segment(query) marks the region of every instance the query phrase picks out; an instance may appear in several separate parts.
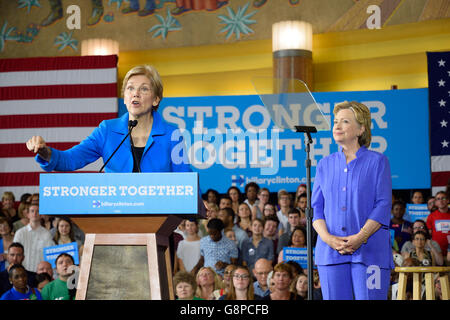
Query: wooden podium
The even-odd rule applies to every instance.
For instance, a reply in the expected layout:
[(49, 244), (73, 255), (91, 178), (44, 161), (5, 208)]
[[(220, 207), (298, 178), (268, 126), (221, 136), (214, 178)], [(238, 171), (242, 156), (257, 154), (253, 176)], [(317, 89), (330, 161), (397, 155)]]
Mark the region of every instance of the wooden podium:
[[(205, 207), (198, 193), (198, 173), (192, 173), (92, 174), (56, 174), (41, 174), (40, 189), (41, 213), (50, 215), (61, 214), (67, 215), (86, 235), (78, 278), (76, 300), (105, 300), (140, 299), (163, 300), (174, 299), (171, 263), (169, 249), (169, 237), (183, 219), (191, 217), (206, 217)], [(128, 180), (137, 185), (147, 192), (155, 185), (163, 185), (172, 191), (170, 183), (185, 186), (185, 190), (195, 190), (195, 194), (191, 196), (192, 192), (179, 201), (180, 196), (175, 192), (173, 196), (171, 192), (159, 199), (154, 193), (140, 196), (139, 201), (151, 201), (146, 206), (150, 208), (150, 214), (142, 214), (142, 208), (129, 208), (120, 210), (133, 213), (101, 213), (103, 205), (114, 202), (100, 201), (101, 187), (107, 193), (116, 187), (115, 197), (121, 185), (126, 185)], [(73, 213), (83, 209), (72, 207), (80, 200), (89, 204), (87, 214)], [(174, 213), (156, 214), (158, 207), (172, 206), (175, 202)], [(128, 185), (135, 199), (136, 195), (133, 188), (138, 187)], [(86, 199), (80, 195), (85, 188)], [(133, 201), (124, 192), (127, 201)], [(136, 214), (133, 210), (141, 211)], [(65, 207), (60, 204), (66, 203)]]

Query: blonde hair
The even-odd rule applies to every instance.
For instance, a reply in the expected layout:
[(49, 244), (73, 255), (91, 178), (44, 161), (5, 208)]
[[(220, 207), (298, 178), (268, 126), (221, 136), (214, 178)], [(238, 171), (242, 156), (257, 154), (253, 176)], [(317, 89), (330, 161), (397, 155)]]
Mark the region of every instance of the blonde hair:
[(2, 196), (2, 201), (6, 199), (12, 199), (10, 200), (15, 201), (15, 197), (13, 193), (10, 191), (5, 191)]
[(357, 122), (360, 126), (364, 126), (364, 132), (358, 138), (358, 142), (360, 146), (365, 146), (369, 148), (371, 141), (371, 116), (369, 108), (365, 105), (361, 103), (354, 101), (349, 102), (345, 101), (335, 106), (333, 112), (334, 116), (340, 111), (344, 109), (350, 109), (353, 113)]
[(214, 284), (213, 293), (215, 290), (222, 289), (222, 282), (220, 277), (219, 276), (212, 267), (201, 267), (198, 271), (196, 275), (196, 281), (197, 285), (196, 296), (201, 297), (202, 295), (201, 286), (199, 283), (199, 276), (201, 272), (201, 271), (206, 270), (210, 271), (212, 274), (214, 278)]
[(163, 98), (163, 85), (159, 74), (155, 67), (148, 65), (138, 65), (129, 70), (125, 76), (123, 80), (122, 88), (121, 92), (123, 97), (126, 86), (129, 80), (133, 76), (140, 75), (144, 75), (150, 80), (152, 92), (159, 100), (158, 104), (152, 108), (156, 111), (158, 108), (160, 103)]

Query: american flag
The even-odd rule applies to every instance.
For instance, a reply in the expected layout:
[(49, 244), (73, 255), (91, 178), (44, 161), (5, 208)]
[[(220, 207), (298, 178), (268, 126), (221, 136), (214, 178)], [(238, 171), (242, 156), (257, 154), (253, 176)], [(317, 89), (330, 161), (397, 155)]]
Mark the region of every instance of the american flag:
[[(43, 172), (34, 159), (34, 155), (26, 149), (25, 142), (34, 135), (41, 135), (49, 146), (64, 150), (76, 145), (91, 133), (96, 126), (103, 120), (117, 117), (118, 108), (117, 97), (117, 56), (107, 56), (61, 57), (52, 57), (0, 59), (0, 195), (5, 191), (12, 191), (18, 201), (22, 194), (38, 192), (39, 174)], [(98, 171), (102, 164), (101, 159), (79, 170), (86, 172)]]
[(444, 190), (450, 178), (450, 52), (427, 52), (428, 70), (429, 105), (430, 115), (430, 136), (432, 183), (432, 194), (435, 195), (439, 190)]

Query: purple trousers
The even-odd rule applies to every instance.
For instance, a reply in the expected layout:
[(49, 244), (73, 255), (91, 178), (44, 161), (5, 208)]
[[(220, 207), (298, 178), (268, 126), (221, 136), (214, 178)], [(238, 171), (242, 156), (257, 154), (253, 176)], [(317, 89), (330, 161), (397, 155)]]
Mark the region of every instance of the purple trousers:
[(384, 269), (377, 266), (367, 266), (361, 263), (344, 263), (342, 264), (317, 266), (318, 270), (323, 298), (325, 300), (386, 300), (387, 298), (390, 282), (390, 269)]

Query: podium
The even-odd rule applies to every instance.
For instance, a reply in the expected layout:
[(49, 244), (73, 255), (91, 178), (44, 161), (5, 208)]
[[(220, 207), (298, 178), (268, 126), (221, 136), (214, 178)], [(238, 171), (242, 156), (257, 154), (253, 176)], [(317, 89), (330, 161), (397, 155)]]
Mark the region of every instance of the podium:
[(52, 216), (66, 215), (85, 232), (86, 237), (78, 275), (76, 300), (102, 299), (106, 300), (127, 299), (140, 299), (163, 300), (174, 299), (171, 265), (169, 250), (169, 237), (183, 219), (195, 217), (206, 217), (205, 207), (199, 195), (198, 173), (185, 172), (181, 173), (45, 173), (40, 175), (40, 213)]

